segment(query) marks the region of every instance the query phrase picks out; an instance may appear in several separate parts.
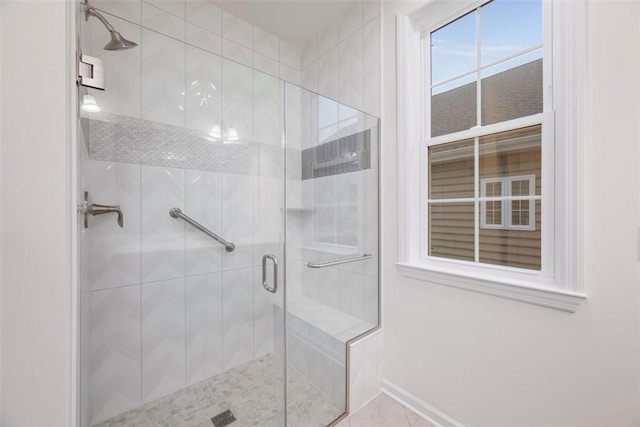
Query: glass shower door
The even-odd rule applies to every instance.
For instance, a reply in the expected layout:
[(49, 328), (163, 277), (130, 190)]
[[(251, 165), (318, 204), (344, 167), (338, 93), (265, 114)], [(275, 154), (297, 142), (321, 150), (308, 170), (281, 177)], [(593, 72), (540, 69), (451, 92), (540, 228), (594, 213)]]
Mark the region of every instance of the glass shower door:
[[(80, 301), (80, 405), (82, 426), (175, 425), (220, 425), (234, 417), (243, 425), (280, 426), (285, 425), (284, 242), (284, 138), (283, 83), (277, 78), (257, 71), (176, 37), (176, 28), (152, 28), (140, 24), (139, 12), (152, 6), (131, 1), (132, 7), (108, 7), (111, 2), (98, 2), (85, 19), (86, 5), (78, 4), (80, 53), (103, 61), (104, 90), (79, 86), (78, 166), (79, 200), (86, 200), (79, 229)], [(102, 20), (106, 21), (136, 46), (115, 50), (104, 50), (111, 38)], [(175, 24), (184, 31), (190, 23), (181, 19)]]
[[(287, 323), (287, 414), (290, 425), (329, 425), (346, 411), (349, 367), (347, 356), (347, 342), (376, 327), (379, 323), (378, 230), (378, 119), (334, 100), (287, 83), (285, 101), (287, 152), (286, 244), (287, 266)], [(360, 371), (359, 380), (375, 378), (375, 373)], [(356, 361), (358, 368), (362, 366), (362, 361)]]

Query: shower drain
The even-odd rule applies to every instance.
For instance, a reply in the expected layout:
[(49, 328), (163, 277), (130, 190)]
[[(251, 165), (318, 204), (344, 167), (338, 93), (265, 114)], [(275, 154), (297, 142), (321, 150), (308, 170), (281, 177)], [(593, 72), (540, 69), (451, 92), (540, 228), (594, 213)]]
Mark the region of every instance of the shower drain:
[(212, 424), (213, 422), (214, 427), (225, 427), (237, 420), (229, 408), (223, 412), (211, 418)]

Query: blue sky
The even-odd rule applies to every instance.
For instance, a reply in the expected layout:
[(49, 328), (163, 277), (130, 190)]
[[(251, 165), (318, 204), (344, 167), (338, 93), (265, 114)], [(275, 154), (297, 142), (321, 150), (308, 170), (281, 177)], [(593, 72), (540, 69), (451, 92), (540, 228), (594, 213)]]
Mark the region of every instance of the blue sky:
[[(481, 64), (485, 65), (542, 42), (542, 7), (541, 0), (496, 0), (481, 7), (480, 14), (481, 40)], [(474, 11), (432, 33), (432, 49), (431, 53), (432, 69), (432, 82), (435, 83), (462, 73), (475, 69), (477, 60), (476, 23), (477, 13)], [(541, 57), (541, 51), (520, 60), (513, 61), (507, 68)], [(454, 86), (470, 82), (468, 78)]]

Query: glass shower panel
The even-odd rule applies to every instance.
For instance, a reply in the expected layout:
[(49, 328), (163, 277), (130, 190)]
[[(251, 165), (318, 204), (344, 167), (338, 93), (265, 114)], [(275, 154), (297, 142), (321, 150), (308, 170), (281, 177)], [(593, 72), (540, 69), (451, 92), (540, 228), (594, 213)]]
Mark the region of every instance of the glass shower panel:
[[(175, 14), (173, 27), (153, 26), (153, 20), (140, 21), (136, 8), (145, 16), (157, 11), (150, 4), (131, 2), (132, 7), (110, 7), (111, 2), (96, 2), (96, 11), (137, 47), (113, 51), (103, 50), (110, 34), (95, 16), (84, 19), (85, 6), (79, 4), (79, 46), (83, 54), (103, 60), (106, 86), (101, 90), (79, 86), (78, 173), (80, 200), (86, 199), (85, 215), (87, 227), (79, 223), (80, 305), (80, 387), (81, 425), (100, 426), (211, 424), (212, 417), (228, 418), (227, 409), (242, 425), (285, 425), (285, 416), (284, 251), (284, 85), (281, 80), (215, 54), (200, 42), (197, 46), (182, 41), (174, 32), (189, 29), (196, 16)], [(117, 223), (117, 208), (122, 214), (122, 224)], [(209, 2), (193, 2), (206, 9)]]
[(378, 326), (378, 119), (330, 99), (287, 83), (285, 101), (287, 156), (286, 232), (287, 236), (287, 335), (288, 419), (291, 424), (328, 425), (345, 411), (347, 403), (347, 377), (346, 342)]

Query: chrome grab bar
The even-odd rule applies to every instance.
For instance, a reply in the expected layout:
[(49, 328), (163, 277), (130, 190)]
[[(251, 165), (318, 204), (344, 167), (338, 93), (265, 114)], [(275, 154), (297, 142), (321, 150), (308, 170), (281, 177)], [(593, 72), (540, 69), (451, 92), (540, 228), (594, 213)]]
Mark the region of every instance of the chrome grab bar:
[(173, 218), (179, 218), (183, 220), (205, 234), (217, 241), (225, 246), (226, 251), (231, 252), (235, 249), (235, 245), (219, 236), (186, 215), (178, 208), (173, 208), (169, 210), (169, 215)]
[(313, 263), (311, 262), (307, 263), (307, 267), (312, 268), (321, 268), (333, 266), (341, 264), (349, 263), (364, 260), (372, 257), (372, 254), (365, 254), (357, 256), (346, 258), (338, 259), (321, 263)]

